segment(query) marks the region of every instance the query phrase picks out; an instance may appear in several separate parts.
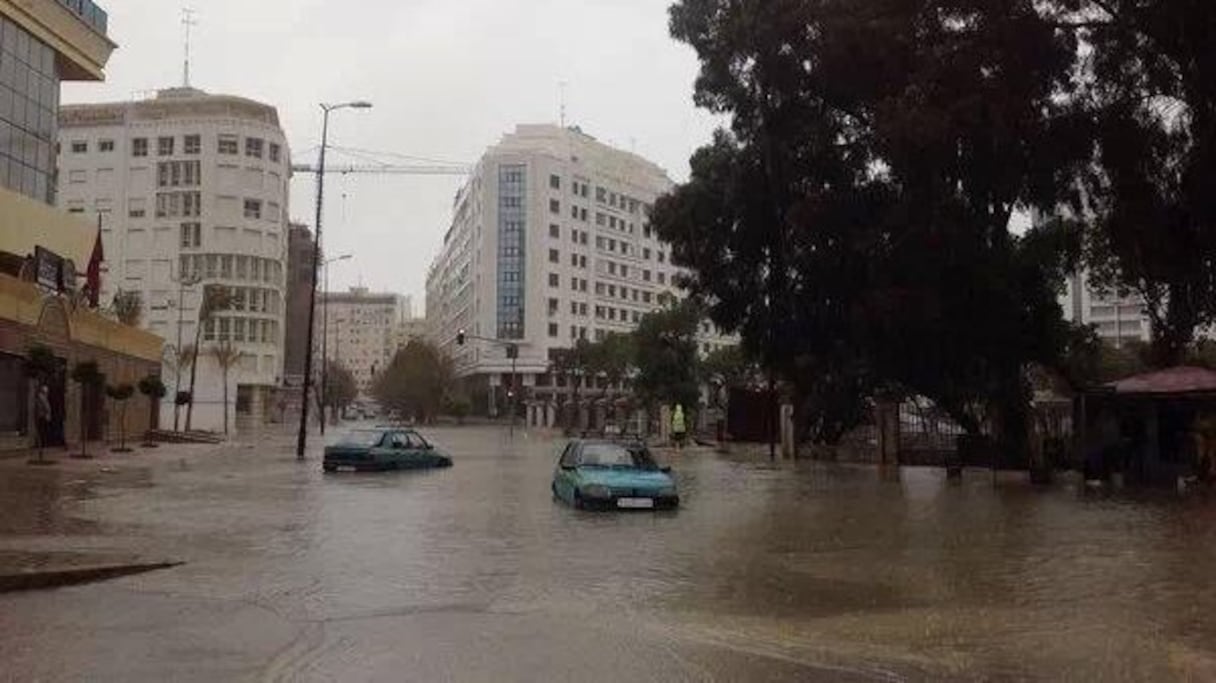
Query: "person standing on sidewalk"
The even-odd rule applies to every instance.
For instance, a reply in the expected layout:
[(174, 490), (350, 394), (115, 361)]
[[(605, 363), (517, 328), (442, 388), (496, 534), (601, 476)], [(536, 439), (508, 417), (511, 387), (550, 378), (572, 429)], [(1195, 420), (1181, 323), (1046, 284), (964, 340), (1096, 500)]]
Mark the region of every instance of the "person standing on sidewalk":
[(39, 454), (40, 459), (49, 441), (52, 411), (49, 399), (49, 387), (45, 384), (41, 384), (38, 389), (35, 404), (36, 435)]
[(672, 417), (672, 434), (673, 440), (678, 448), (682, 449), (684, 445), (686, 437), (686, 423), (684, 410), (681, 404), (677, 404), (674, 409)]

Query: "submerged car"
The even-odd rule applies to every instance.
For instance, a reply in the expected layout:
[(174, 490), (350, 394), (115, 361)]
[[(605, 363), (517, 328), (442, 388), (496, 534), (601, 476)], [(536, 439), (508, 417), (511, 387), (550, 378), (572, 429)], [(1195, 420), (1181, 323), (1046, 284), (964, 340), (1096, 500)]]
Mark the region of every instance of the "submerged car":
[(552, 491), (555, 497), (577, 508), (596, 509), (670, 509), (678, 507), (680, 499), (669, 467), (659, 467), (644, 445), (600, 440), (575, 440), (566, 445), (553, 476)]
[(392, 427), (380, 427), (352, 430), (344, 435), (335, 443), (326, 447), (324, 453), (323, 468), (326, 472), (345, 471), (375, 471), (448, 467), (452, 465), (452, 459), (426, 440), (423, 436), (413, 429)]

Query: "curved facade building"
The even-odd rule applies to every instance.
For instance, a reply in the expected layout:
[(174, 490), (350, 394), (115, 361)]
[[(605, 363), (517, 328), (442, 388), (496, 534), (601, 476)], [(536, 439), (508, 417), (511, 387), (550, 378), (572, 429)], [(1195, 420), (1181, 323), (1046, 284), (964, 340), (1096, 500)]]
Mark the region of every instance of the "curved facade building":
[[(173, 352), (198, 340), (201, 351), (192, 428), (219, 429), (224, 425), (222, 374), (210, 350), (229, 341), (241, 355), (229, 371), (229, 424), (256, 422), (274, 413), (275, 393), (282, 380), (288, 227), (289, 150), (274, 107), (242, 98), (182, 88), (160, 91), (155, 99), (121, 103), (62, 106), (59, 136), (59, 204), (63, 209), (100, 223), (105, 252), (102, 301), (108, 304), (118, 291), (138, 293), (143, 305), (143, 326), (167, 340), (166, 382), (172, 394), (179, 381)], [(203, 287), (221, 285), (232, 293), (232, 307), (197, 327)], [(181, 389), (188, 388), (188, 366), (182, 374)], [(163, 426), (174, 420), (162, 411)]]

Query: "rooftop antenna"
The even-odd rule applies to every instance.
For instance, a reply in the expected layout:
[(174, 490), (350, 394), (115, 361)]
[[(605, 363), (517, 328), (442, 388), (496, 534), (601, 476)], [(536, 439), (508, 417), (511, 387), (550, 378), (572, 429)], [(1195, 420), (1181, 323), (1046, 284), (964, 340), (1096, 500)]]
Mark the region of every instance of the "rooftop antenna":
[(181, 11), (182, 15), (181, 23), (185, 28), (185, 51), (183, 77), (183, 87), (190, 88), (191, 51), (191, 39), (192, 27), (199, 25), (195, 17), (196, 11), (188, 7), (183, 7)]
[(567, 111), (566, 99), (568, 83), (564, 80), (559, 81), (560, 122), (560, 126), (564, 129), (566, 128)]

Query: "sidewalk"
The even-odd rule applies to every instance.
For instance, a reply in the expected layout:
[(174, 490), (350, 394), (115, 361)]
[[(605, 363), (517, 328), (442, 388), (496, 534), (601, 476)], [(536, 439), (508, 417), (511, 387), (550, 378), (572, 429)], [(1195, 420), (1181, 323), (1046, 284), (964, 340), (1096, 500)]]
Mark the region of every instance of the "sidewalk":
[(78, 449), (47, 449), (45, 456), (53, 465), (30, 465), (28, 460), (37, 456), (36, 450), (0, 453), (0, 592), (51, 588), (99, 580), (173, 566), (173, 558), (161, 557), (131, 531), (111, 528), (89, 509), (91, 502), (111, 491), (154, 486), (154, 470), (175, 465), (180, 467), (230, 448), (229, 446), (163, 445), (157, 448), (142, 448), (133, 443), (131, 453), (115, 453), (101, 442), (89, 444), (90, 459), (70, 458)]

